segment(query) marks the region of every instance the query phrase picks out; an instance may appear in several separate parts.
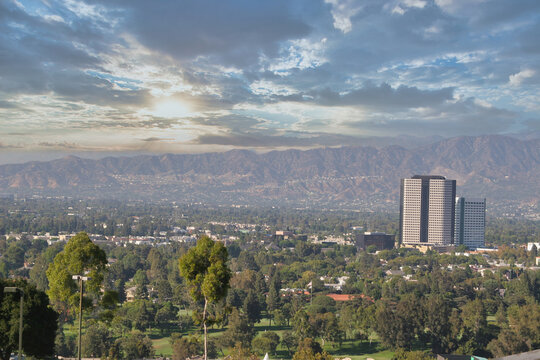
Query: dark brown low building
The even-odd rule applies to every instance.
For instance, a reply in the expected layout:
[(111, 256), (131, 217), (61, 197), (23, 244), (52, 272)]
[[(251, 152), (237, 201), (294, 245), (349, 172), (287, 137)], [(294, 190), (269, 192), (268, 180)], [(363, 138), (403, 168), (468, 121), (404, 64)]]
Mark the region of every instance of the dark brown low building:
[(395, 240), (395, 236), (380, 232), (367, 232), (363, 233), (356, 233), (356, 245), (358, 249), (366, 250), (369, 246), (375, 246), (378, 251), (383, 250), (388, 250), (394, 248)]

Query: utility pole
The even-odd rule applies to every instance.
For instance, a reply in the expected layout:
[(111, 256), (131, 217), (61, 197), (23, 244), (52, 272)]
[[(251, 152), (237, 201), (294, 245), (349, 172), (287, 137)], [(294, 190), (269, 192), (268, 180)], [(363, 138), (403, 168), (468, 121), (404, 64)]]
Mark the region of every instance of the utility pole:
[(19, 345), (18, 356), (18, 360), (22, 359), (22, 343), (23, 321), (23, 310), (24, 292), (21, 288), (15, 287), (4, 287), (4, 292), (8, 292), (19, 293), (20, 295), (20, 304), (19, 325)]
[(73, 274), (72, 279), (80, 281), (79, 282), (80, 288), (80, 292), (79, 313), (79, 319), (78, 340), (78, 360), (81, 360), (81, 348), (82, 320), (82, 312), (83, 290), (83, 281), (87, 281), (91, 278), (79, 275), (74, 275)]

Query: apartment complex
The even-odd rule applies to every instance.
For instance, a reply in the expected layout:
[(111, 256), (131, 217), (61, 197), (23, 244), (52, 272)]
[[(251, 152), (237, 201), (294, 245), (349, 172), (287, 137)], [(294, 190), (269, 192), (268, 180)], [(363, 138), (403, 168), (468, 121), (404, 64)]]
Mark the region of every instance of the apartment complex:
[(455, 240), (454, 242), (456, 245), (463, 244), (470, 248), (475, 248), (484, 247), (485, 241), (485, 221), (486, 203), (485, 198), (474, 198), (456, 197), (455, 216)]
[(407, 245), (428, 245), (443, 246), (453, 244), (454, 236), (454, 228), (456, 185), (456, 180), (449, 180), (442, 176), (430, 175), (415, 175), (411, 179), (401, 179), (400, 206), (400, 229), (401, 243)]

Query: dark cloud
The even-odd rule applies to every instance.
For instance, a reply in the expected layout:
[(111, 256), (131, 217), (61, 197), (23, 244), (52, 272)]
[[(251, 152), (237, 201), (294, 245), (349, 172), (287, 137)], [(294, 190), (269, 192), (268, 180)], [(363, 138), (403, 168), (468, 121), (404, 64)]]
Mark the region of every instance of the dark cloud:
[(231, 1), (209, 0), (182, 2), (162, 2), (158, 4), (142, 0), (138, 1), (129, 0), (115, 3), (126, 9), (125, 26), (137, 35), (138, 39), (148, 47), (171, 55), (179, 59), (189, 60), (201, 55), (215, 57), (217, 62), (244, 67), (256, 63), (260, 54), (264, 53), (271, 56), (277, 53), (279, 42), (308, 35), (311, 27), (300, 19), (293, 11), (291, 3), (286, 0), (278, 0), (262, 2), (247, 0)]
[(170, 141), (174, 139), (170, 138), (166, 138), (152, 137), (148, 137), (150, 138), (141, 139), (141, 141), (146, 142), (153, 142)]
[(510, 132), (518, 119), (518, 115), (510, 111), (493, 107), (486, 107), (475, 103), (474, 99), (469, 98), (455, 103), (449, 103), (425, 111), (420, 114), (401, 114), (393, 119), (380, 115), (361, 121), (351, 121), (344, 123), (351, 128), (371, 133), (404, 134), (413, 134), (432, 135), (441, 134), (445, 136), (478, 135), (489, 133), (499, 133)]
[(19, 105), (13, 102), (9, 101), (5, 101), (0, 99), (0, 108), (5, 109), (15, 109), (19, 108)]
[(315, 91), (304, 94), (296, 94), (288, 96), (275, 96), (281, 101), (286, 101), (307, 102), (325, 106), (363, 106), (371, 108), (384, 109), (401, 109), (436, 106), (453, 99), (454, 88), (446, 88), (435, 90), (421, 90), (415, 87), (401, 86), (394, 88), (385, 83), (377, 86), (367, 82), (362, 88), (344, 93), (340, 93), (327, 88), (319, 91)]
[(10, 144), (6, 144), (2, 142), (0, 142), (0, 149), (18, 149), (23, 148), (22, 146), (18, 145)]

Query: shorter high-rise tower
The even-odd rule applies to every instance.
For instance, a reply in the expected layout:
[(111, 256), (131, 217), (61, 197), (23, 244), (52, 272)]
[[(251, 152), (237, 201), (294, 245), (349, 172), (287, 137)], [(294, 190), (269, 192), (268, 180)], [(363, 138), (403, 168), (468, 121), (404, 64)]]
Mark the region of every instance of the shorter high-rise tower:
[(474, 198), (456, 197), (455, 202), (455, 218), (454, 243), (457, 245), (463, 244), (470, 248), (474, 249), (480, 247), (484, 247), (485, 243), (485, 223), (486, 203), (485, 198)]

